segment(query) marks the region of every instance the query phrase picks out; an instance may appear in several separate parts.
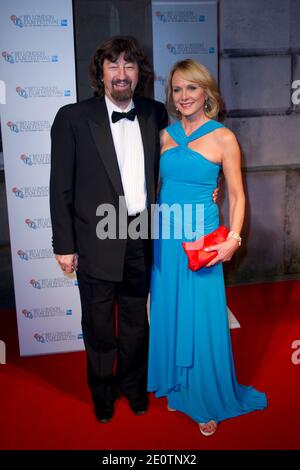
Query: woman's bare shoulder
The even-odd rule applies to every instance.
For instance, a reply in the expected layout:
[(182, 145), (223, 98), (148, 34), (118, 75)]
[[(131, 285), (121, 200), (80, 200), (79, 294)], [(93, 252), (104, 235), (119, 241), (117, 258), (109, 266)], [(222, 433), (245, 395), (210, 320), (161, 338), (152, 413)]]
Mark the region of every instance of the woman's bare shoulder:
[(220, 146), (221, 145), (224, 148), (229, 148), (233, 149), (239, 147), (239, 145), (235, 134), (233, 131), (226, 127), (221, 127), (214, 133), (215, 135), (216, 140)]
[(236, 137), (233, 131), (228, 128), (224, 126), (225, 127), (220, 127), (215, 134), (217, 138), (223, 142), (224, 143), (228, 143), (232, 142), (237, 141)]

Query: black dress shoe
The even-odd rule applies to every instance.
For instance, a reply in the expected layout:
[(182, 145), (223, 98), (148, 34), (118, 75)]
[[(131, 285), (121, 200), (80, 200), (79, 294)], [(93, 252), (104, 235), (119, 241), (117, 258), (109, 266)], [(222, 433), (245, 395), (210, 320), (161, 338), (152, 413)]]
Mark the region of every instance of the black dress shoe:
[(95, 408), (95, 414), (97, 418), (100, 422), (105, 423), (110, 422), (114, 414), (114, 409), (112, 408)]
[(130, 407), (134, 413), (138, 416), (142, 415), (146, 413), (148, 409), (148, 400), (147, 398), (139, 401), (137, 401), (129, 400), (129, 403)]

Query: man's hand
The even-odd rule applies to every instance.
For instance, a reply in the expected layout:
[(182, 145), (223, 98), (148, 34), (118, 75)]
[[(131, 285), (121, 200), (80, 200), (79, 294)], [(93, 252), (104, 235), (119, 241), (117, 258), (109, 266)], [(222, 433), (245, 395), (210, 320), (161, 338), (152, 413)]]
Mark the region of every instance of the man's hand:
[(218, 187), (213, 191), (212, 198), (214, 203), (216, 203), (218, 198), (219, 189)]
[(55, 257), (61, 268), (65, 273), (71, 273), (75, 270), (77, 269), (78, 259), (78, 258), (77, 254), (61, 255), (56, 254)]

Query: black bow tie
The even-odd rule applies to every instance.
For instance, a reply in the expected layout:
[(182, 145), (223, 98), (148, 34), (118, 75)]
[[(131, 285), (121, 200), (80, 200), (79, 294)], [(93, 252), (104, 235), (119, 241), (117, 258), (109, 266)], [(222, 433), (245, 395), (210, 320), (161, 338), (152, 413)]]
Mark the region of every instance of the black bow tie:
[(136, 115), (136, 111), (134, 107), (133, 109), (132, 109), (126, 113), (124, 112), (119, 112), (113, 111), (111, 118), (112, 119), (112, 123), (118, 122), (120, 120), (124, 118), (128, 119), (132, 121), (134, 120)]

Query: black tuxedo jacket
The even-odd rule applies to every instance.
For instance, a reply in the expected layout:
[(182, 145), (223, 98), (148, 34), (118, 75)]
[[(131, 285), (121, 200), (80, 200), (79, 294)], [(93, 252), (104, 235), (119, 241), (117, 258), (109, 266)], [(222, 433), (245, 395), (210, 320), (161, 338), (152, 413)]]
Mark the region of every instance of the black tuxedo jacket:
[[(50, 202), (53, 236), (53, 249), (55, 254), (71, 254), (77, 252), (79, 256), (79, 269), (94, 277), (105, 280), (120, 281), (122, 277), (126, 246), (126, 239), (110, 239), (100, 240), (96, 234), (96, 226), (100, 219), (96, 214), (97, 207), (105, 202), (111, 204), (115, 207), (118, 220), (119, 196), (124, 195), (117, 158), (113, 142), (105, 100), (100, 98), (92, 98), (81, 102), (64, 106), (57, 112), (51, 131), (51, 157)], [(148, 206), (155, 203), (155, 199), (158, 176), (160, 152), (159, 131), (168, 125), (168, 117), (163, 104), (147, 98), (135, 97), (134, 102), (140, 127), (144, 149), (145, 171)]]

